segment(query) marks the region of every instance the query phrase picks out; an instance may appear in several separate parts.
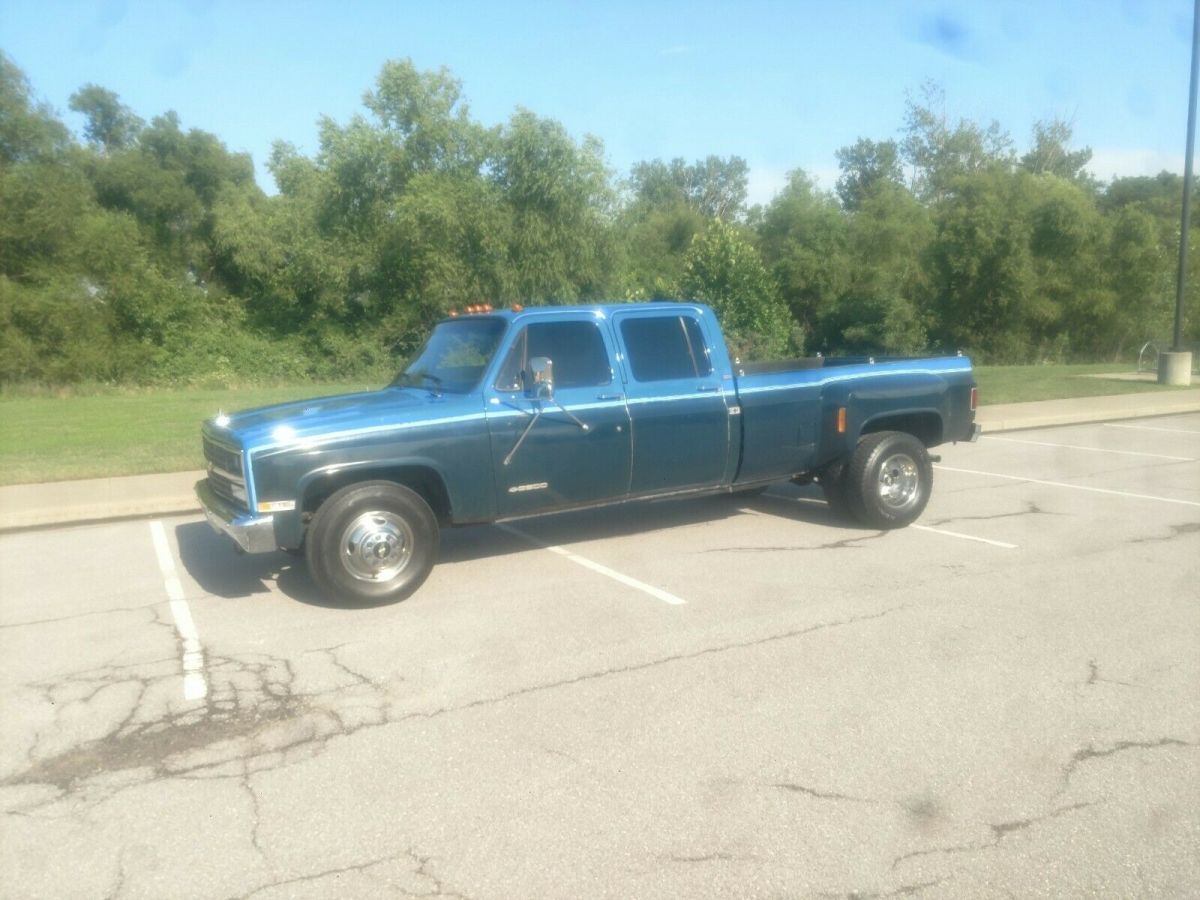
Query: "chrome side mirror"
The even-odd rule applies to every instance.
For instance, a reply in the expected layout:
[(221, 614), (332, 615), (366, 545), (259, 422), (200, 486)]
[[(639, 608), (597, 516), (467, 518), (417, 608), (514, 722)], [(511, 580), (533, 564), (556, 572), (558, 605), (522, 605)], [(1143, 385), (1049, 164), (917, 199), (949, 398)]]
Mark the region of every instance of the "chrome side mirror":
[(553, 363), (551, 358), (540, 356), (530, 358), (524, 381), (527, 395), (534, 397), (544, 397), (548, 399), (553, 399), (554, 393), (554, 384)]

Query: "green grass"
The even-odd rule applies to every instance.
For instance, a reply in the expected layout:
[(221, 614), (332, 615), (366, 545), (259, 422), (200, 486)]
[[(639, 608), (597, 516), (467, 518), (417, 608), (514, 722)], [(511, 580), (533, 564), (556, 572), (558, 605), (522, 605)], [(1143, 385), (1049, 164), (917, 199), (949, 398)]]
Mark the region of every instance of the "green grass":
[(198, 438), (200, 422), (220, 410), (230, 411), (298, 399), (379, 387), (355, 383), (309, 383), (277, 386), (227, 389), (90, 389), (62, 392), (31, 388), (8, 389), (0, 398), (0, 485), (186, 470), (203, 468)]
[(1111, 364), (1040, 365), (1018, 366), (977, 366), (975, 370), (981, 405), (1111, 395), (1142, 392), (1171, 391), (1179, 388), (1159, 385), (1148, 381), (1131, 381), (1112, 378), (1086, 377), (1107, 374), (1126, 374), (1133, 371), (1131, 364)]
[[(200, 422), (220, 410), (229, 411), (323, 395), (367, 389), (376, 386), (357, 383), (304, 383), (275, 386), (221, 389), (183, 388), (128, 389), (97, 387), (58, 390), (29, 387), (6, 388), (0, 395), (0, 485), (197, 469), (202, 467), (198, 435)], [(1154, 384), (1077, 376), (1131, 371), (1129, 365), (982, 366), (976, 369), (981, 404), (989, 404), (1176, 389)]]

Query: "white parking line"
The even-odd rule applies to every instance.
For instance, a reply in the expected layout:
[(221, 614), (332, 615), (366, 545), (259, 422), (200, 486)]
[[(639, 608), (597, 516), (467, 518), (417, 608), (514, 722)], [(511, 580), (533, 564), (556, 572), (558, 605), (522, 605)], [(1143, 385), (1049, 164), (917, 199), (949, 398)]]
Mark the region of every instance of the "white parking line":
[[(912, 524), (911, 528), (966, 540), (974, 541), (1006, 549), (1018, 549), (1018, 545), (932, 527)], [(824, 501), (813, 498), (795, 497), (788, 497), (775, 494), (766, 494), (766, 496), (782, 500), (822, 505), (826, 505)], [(739, 512), (760, 515), (770, 515), (748, 508), (739, 508)]]
[(179, 579), (176, 572), (175, 565), (162, 522), (156, 519), (149, 524), (152, 538), (172, 614), (183, 647), (182, 662), (184, 673), (183, 693), (186, 700), (202, 699), (207, 696), (208, 688), (204, 672), (204, 656), (195, 625)]
[(1191, 434), (1200, 434), (1200, 430), (1169, 428), (1112, 423), (1102, 423), (1104, 427), (1151, 431), (1172, 433)]
[(638, 580), (558, 546), (546, 544), (523, 531), (507, 524), (498, 524), (497, 527), (514, 535), (534, 545), (563, 557), (583, 567), (633, 588), (671, 605), (685, 605), (684, 600), (672, 594)]
[(1077, 450), (1093, 452), (1146, 457), (1177, 461), (1194, 462), (1198, 460), (1194, 457), (1186, 457), (1143, 452), (1139, 451), (1131, 451), (1102, 448), (1009, 438), (986, 435), (983, 437), (989, 442), (996, 441)]
[(915, 524), (911, 524), (909, 527), (914, 529), (986, 544), (1005, 549), (1018, 549), (1018, 545), (961, 533), (953, 531)]
[(1106, 494), (1194, 507), (1200, 507), (1200, 502), (1102, 488), (1044, 480), (1027, 477), (957, 468), (938, 464), (934, 468), (945, 471), (983, 476), (1063, 488), (1095, 493)]

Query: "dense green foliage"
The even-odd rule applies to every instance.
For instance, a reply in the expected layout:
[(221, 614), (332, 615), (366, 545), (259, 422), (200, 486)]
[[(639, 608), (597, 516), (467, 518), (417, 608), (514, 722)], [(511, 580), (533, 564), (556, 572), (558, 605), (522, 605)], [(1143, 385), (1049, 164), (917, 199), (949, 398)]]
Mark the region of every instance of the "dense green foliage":
[[(519, 108), (503, 125), (487, 126), (474, 119), (449, 71), (421, 72), (408, 61), (386, 63), (364, 101), (365, 111), (346, 122), (318, 121), (319, 150), (310, 158), (279, 142), (268, 161), (280, 193), (268, 197), (255, 183), (251, 160), (168, 112), (145, 121), (103, 86), (83, 85), (69, 106), (86, 120), (79, 139), (36, 97), (25, 75), (0, 52), (0, 382), (226, 383), (271, 378), (382, 377), (413, 349), (447, 309), (477, 302), (533, 304), (684, 297), (707, 301), (720, 311), (734, 349), (744, 357), (818, 351), (901, 354), (961, 348), (984, 360), (1009, 362), (1116, 358), (1169, 331), (1182, 179), (1168, 174), (1096, 184), (1084, 171), (1090, 151), (1070, 147), (1071, 130), (1061, 122), (1037, 123), (1023, 156), (998, 126), (950, 120), (935, 89), (909, 102), (899, 140), (861, 140), (837, 152), (843, 175), (830, 193), (797, 170), (769, 205), (747, 208), (748, 165), (738, 157), (641, 162), (624, 179), (607, 169), (599, 140), (572, 138), (559, 123)], [(1190, 290), (1189, 322), (1195, 338), (1198, 289)]]

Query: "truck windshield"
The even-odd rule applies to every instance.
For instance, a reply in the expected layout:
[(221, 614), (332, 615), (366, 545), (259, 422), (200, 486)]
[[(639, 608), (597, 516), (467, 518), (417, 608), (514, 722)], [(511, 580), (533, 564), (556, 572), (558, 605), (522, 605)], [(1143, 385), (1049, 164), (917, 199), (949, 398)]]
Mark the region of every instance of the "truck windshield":
[(415, 359), (393, 382), (393, 386), (411, 386), (424, 387), (434, 392), (464, 393), (472, 389), (480, 380), (506, 328), (505, 320), (497, 317), (485, 318), (474, 318), (443, 322), (436, 326), (428, 341)]

